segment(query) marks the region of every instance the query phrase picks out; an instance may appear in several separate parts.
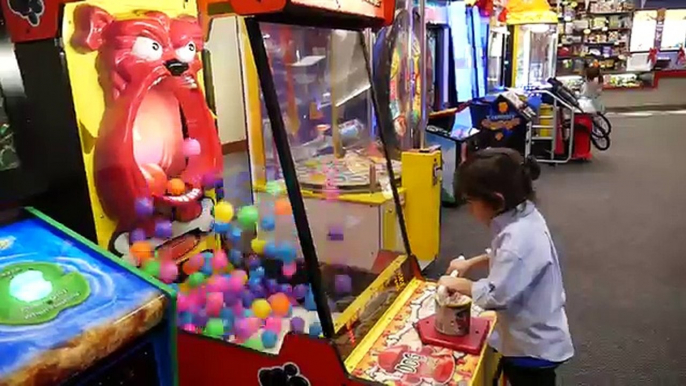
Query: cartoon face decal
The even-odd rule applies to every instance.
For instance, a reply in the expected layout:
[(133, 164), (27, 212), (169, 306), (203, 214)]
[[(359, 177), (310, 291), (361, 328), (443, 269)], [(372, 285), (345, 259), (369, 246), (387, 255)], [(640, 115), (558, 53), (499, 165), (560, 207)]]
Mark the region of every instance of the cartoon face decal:
[(8, 8), (15, 14), (26, 20), (32, 27), (38, 26), (45, 9), (44, 0), (7, 0)]
[[(213, 119), (196, 78), (203, 67), (198, 54), (203, 48), (202, 32), (195, 17), (188, 16), (170, 17), (163, 13), (154, 11), (138, 13), (135, 17), (118, 20), (102, 8), (82, 4), (75, 9), (75, 30), (71, 43), (82, 52), (97, 51), (97, 68), (106, 99), (106, 109), (100, 125), (94, 151), (94, 176), (96, 189), (105, 213), (117, 221), (118, 231), (129, 230), (141, 217), (141, 202), (152, 201), (156, 207), (165, 206), (187, 211), (189, 206), (199, 208), (198, 200), (203, 196), (202, 181), (207, 181), (207, 176), (212, 176), (214, 181), (221, 171), (221, 149)], [(174, 195), (166, 195), (166, 189), (171, 178), (183, 181), (181, 192), (176, 189)]]

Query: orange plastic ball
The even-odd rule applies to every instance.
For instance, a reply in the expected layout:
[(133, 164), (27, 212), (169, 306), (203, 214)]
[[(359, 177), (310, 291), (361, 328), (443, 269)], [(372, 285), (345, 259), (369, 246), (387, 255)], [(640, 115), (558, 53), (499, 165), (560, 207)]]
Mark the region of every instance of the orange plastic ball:
[(193, 264), (189, 261), (187, 261), (183, 264), (182, 269), (182, 270), (186, 275), (190, 275), (196, 272), (200, 269), (200, 267)]
[(274, 210), (276, 215), (290, 215), (292, 212), (290, 201), (286, 198), (281, 198), (277, 200), (276, 200), (274, 204)]
[(146, 164), (141, 166), (141, 171), (147, 183), (151, 193), (154, 195), (160, 195), (164, 194), (166, 188), (167, 182), (167, 175), (159, 165), (155, 164)]
[(183, 180), (176, 178), (175, 178), (168, 180), (166, 188), (167, 192), (171, 195), (178, 196), (184, 194), (186, 190), (186, 186)]
[(286, 317), (290, 310), (291, 304), (288, 298), (285, 294), (281, 293), (276, 293), (269, 298), (269, 302), (271, 306), (273, 314), (278, 317)]
[(154, 256), (154, 250), (152, 246), (149, 242), (145, 241), (138, 241), (131, 244), (129, 251), (131, 255), (137, 259), (141, 264), (147, 261), (152, 259)]

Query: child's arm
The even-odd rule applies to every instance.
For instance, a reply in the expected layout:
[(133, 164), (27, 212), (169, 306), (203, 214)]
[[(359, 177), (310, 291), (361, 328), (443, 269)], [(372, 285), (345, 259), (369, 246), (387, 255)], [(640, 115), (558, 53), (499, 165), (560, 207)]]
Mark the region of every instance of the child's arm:
[(488, 267), (488, 265), (491, 257), (487, 254), (483, 254), (475, 257), (473, 257), (468, 260), (464, 260), (464, 258), (460, 258), (452, 260), (446, 273), (448, 275), (452, 272), (456, 270), (459, 272), (459, 277), (464, 277), (471, 269), (475, 268), (484, 267)]

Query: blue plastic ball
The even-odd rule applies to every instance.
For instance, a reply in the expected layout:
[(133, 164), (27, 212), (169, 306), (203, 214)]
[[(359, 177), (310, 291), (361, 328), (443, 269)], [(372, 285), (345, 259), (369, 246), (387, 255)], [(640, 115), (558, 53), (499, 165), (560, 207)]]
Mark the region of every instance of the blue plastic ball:
[(239, 243), (242, 239), (242, 231), (239, 227), (234, 227), (230, 233), (227, 236), (230, 241), (235, 244)]
[(248, 308), (245, 308), (243, 311), (243, 317), (245, 318), (249, 318), (253, 316), (253, 312), (252, 309)]
[(178, 320), (178, 324), (182, 326), (188, 324), (192, 324), (194, 319), (194, 314), (190, 312), (181, 312), (179, 315)]
[(270, 216), (266, 216), (261, 219), (260, 224), (260, 228), (265, 231), (273, 231), (275, 228), (275, 221), (274, 217)]
[(256, 256), (252, 255), (254, 256), (250, 256), (248, 260), (248, 268), (252, 271), (256, 269), (261, 266), (261, 264), (260, 259)]
[(287, 296), (291, 296), (293, 293), (293, 288), (290, 284), (286, 283), (285, 284), (281, 284), (279, 287), (279, 290), (276, 292), (281, 292), (287, 295)]
[(204, 328), (209, 318), (208, 317), (204, 309), (202, 309), (193, 315), (194, 316), (193, 323), (194, 324), (199, 327)]
[(278, 335), (272, 331), (266, 330), (262, 332), (261, 338), (263, 346), (268, 349), (274, 348), (276, 346), (278, 339)]
[(203, 266), (200, 271), (206, 276), (211, 276), (213, 272), (213, 268), (210, 260), (206, 260), (203, 265)]
[(229, 231), (229, 224), (227, 223), (218, 222), (214, 222), (213, 227), (213, 231), (217, 233), (225, 233)]
[(275, 242), (270, 240), (265, 245), (264, 250), (264, 254), (266, 257), (273, 258), (277, 258), (277, 256), (279, 252), (279, 250)]
[(239, 250), (235, 248), (234, 248), (230, 250), (229, 255), (229, 259), (231, 263), (234, 267), (239, 267), (242, 265), (243, 257), (243, 253)]
[(265, 275), (265, 271), (263, 267), (259, 266), (250, 272), (250, 276), (251, 278), (255, 278), (262, 279)]
[(310, 337), (319, 337), (322, 333), (322, 327), (320, 323), (318, 322), (313, 322), (309, 327), (308, 333)]
[(269, 294), (273, 294), (277, 292), (279, 292), (279, 287), (280, 287), (278, 283), (275, 279), (266, 279), (264, 285), (266, 289)]
[(250, 291), (244, 291), (241, 295), (241, 299), (244, 307), (247, 308), (251, 308), (253, 302), (255, 298), (253, 295)]
[(234, 314), (233, 310), (231, 308), (225, 307), (220, 312), (220, 318), (223, 320), (229, 320), (233, 321), (235, 317)]
[(297, 252), (295, 248), (289, 243), (283, 243), (278, 246), (277, 255), (278, 253), (278, 259), (282, 261), (286, 264), (289, 264), (296, 260)]

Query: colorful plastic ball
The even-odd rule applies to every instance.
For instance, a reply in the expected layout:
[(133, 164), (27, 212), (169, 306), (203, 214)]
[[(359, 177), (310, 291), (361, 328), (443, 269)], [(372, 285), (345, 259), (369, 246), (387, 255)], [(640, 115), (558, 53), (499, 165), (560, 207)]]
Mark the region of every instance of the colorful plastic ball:
[(229, 251), (229, 259), (231, 263), (232, 264), (236, 267), (240, 266), (242, 264), (243, 260), (243, 253), (238, 249), (234, 248)]
[(256, 239), (251, 240), (251, 248), (256, 254), (263, 255), (265, 251), (266, 241), (258, 238), (254, 238)]
[(138, 229), (135, 229), (129, 233), (129, 240), (130, 244), (132, 244), (141, 241), (145, 241), (146, 239), (146, 231), (140, 228), (136, 228)]
[(253, 255), (251, 255), (248, 259), (248, 267), (251, 271), (261, 266), (261, 262), (259, 258), (257, 256)]
[(165, 239), (171, 238), (173, 235), (172, 225), (171, 221), (167, 220), (157, 220), (155, 223), (154, 233), (156, 238)]
[(250, 309), (245, 309), (244, 308), (242, 317), (246, 318), (250, 318), (254, 316), (254, 314), (252, 310)]
[(168, 194), (175, 196), (179, 196), (184, 194), (186, 190), (186, 186), (184, 181), (180, 179), (176, 178), (173, 178), (168, 181), (166, 186), (166, 190)]
[(228, 291), (229, 287), (229, 283), (230, 277), (229, 277), (216, 274), (209, 277), (207, 281), (207, 292), (224, 292)]
[(184, 140), (182, 147), (182, 152), (184, 156), (188, 158), (199, 155), (201, 152), (201, 146), (198, 140), (192, 138), (188, 138)]
[(207, 190), (215, 189), (216, 187), (221, 185), (221, 178), (215, 174), (213, 173), (208, 173), (202, 176), (202, 183), (203, 187)]
[(279, 289), (279, 285), (278, 282), (274, 279), (268, 279), (264, 281), (264, 286), (268, 293), (271, 294), (277, 293)]
[(235, 244), (237, 244), (241, 242), (242, 238), (242, 230), (236, 227), (231, 230), (227, 236), (230, 241)]
[(215, 337), (220, 337), (224, 335), (224, 324), (222, 320), (218, 318), (210, 318), (206, 323), (204, 330), (204, 334), (208, 336)]
[(295, 317), (290, 320), (290, 329), (292, 332), (299, 333), (303, 333), (305, 329), (305, 322), (302, 318), (298, 317)]
[(259, 278), (260, 279), (264, 278), (265, 274), (265, 270), (262, 266), (258, 266), (258, 267), (251, 271), (250, 276), (251, 277)]
[(282, 194), (283, 194), (284, 189), (280, 182), (276, 181), (268, 181), (266, 185), (266, 189), (267, 193), (273, 196), (278, 196)]
[(184, 263), (182, 267), (183, 272), (187, 275), (190, 275), (198, 271), (200, 267), (198, 267), (190, 263), (190, 261), (188, 261)]
[(254, 350), (260, 352), (264, 351), (264, 347), (262, 343), (261, 339), (255, 338), (252, 338), (245, 340), (242, 344), (243, 347)]
[(218, 292), (207, 293), (206, 307), (206, 311), (208, 316), (213, 317), (219, 317), (220, 313), (224, 306), (223, 294)]
[(197, 327), (201, 327), (201, 328), (205, 326), (209, 319), (209, 318), (205, 311), (203, 310), (199, 310), (198, 312), (194, 313), (194, 322), (193, 322)]
[(341, 275), (335, 275), (334, 282), (334, 290), (337, 295), (349, 295), (352, 291), (352, 278), (348, 275), (343, 274)]
[(271, 258), (276, 258), (279, 250), (275, 242), (270, 240), (271, 241), (267, 241), (264, 247), (264, 256)]
[(291, 215), (292, 213), (290, 202), (287, 198), (281, 198), (277, 200), (276, 200), (274, 204), (274, 211), (276, 215)]
[(258, 209), (254, 206), (250, 205), (246, 206), (240, 208), (237, 215), (237, 219), (239, 224), (241, 225), (243, 229), (252, 229), (256, 224), (259, 219), (259, 214)]
[(214, 254), (211, 261), (212, 267), (215, 271), (220, 272), (224, 271), (228, 266), (229, 263), (228, 258), (226, 254), (223, 250), (217, 250)]
[(195, 272), (190, 275), (189, 276), (187, 280), (190, 287), (192, 288), (196, 288), (200, 286), (205, 280), (205, 275), (199, 272)]
[(230, 307), (234, 305), (238, 302), (239, 298), (237, 294), (238, 291), (232, 292), (234, 291), (227, 290), (227, 291), (223, 293), (224, 297), (224, 302), (227, 307)]
[(265, 231), (273, 231), (275, 228), (275, 221), (274, 217), (270, 216), (264, 216), (260, 221), (260, 228)]
[(186, 295), (182, 293), (181, 293), (177, 295), (176, 303), (177, 305), (177, 311), (179, 312), (183, 312), (189, 310), (191, 307), (191, 299)]
[(230, 229), (230, 224), (222, 222), (216, 221), (212, 224), (212, 229), (215, 233), (222, 234), (223, 234), (227, 233)]
[(149, 242), (145, 241), (140, 241), (132, 244), (129, 249), (129, 253), (138, 261), (142, 263), (153, 258), (154, 256), (154, 250), (152, 246)]
[(247, 318), (240, 318), (235, 321), (234, 326), (234, 330), (235, 334), (238, 339), (247, 339), (252, 335), (252, 331), (251, 327), (250, 322)]
[(225, 201), (221, 201), (215, 205), (213, 211), (215, 220), (219, 222), (225, 223), (229, 223), (233, 220), (234, 214), (234, 209), (233, 205)]
[(254, 295), (249, 291), (245, 291), (241, 293), (241, 298), (243, 307), (247, 308), (251, 307), (255, 299)]
[(227, 292), (235, 294), (239, 293), (244, 287), (244, 285), (243, 278), (239, 276), (233, 275), (229, 278), (228, 283), (228, 285)]
[(155, 260), (150, 260), (146, 262), (145, 262), (142, 267), (143, 271), (147, 274), (154, 277), (158, 277), (160, 273), (160, 267), (161, 265), (159, 261)]
[(265, 321), (265, 329), (273, 332), (277, 334), (281, 333), (282, 325), (282, 319), (281, 319), (277, 317), (268, 317)]
[(293, 291), (293, 295), (296, 299), (301, 300), (305, 298), (308, 292), (308, 287), (303, 284), (299, 284), (294, 287)]
[(286, 283), (279, 285), (278, 293), (279, 292), (281, 292), (288, 296), (294, 295), (293, 294), (293, 288), (290, 284)]
[(189, 312), (180, 312), (178, 318), (178, 323), (179, 325), (183, 325), (192, 323), (193, 318), (193, 314)]
[(297, 251), (291, 243), (285, 242), (278, 245), (277, 254), (277, 258), (287, 264), (291, 263), (295, 261), (297, 257)]
[(267, 300), (263, 299), (256, 299), (252, 304), (252, 311), (256, 317), (261, 319), (265, 319), (271, 314), (272, 310), (270, 304)]
[(210, 260), (206, 260), (201, 269), (200, 270), (201, 273), (207, 276), (211, 276), (214, 271), (213, 270), (212, 264)]
[(314, 322), (310, 324), (308, 331), (309, 336), (312, 337), (319, 337), (322, 333), (322, 327), (320, 323), (318, 322)]
[(278, 339), (278, 335), (274, 332), (272, 331), (266, 330), (262, 332), (261, 339), (263, 345), (266, 349), (270, 349), (275, 347), (277, 343)]
[(135, 213), (140, 218), (150, 217), (153, 213), (154, 209), (153, 201), (149, 198), (140, 198), (135, 201), (134, 205)]
[(178, 267), (173, 261), (165, 260), (160, 263), (159, 276), (160, 280), (166, 283), (172, 283), (178, 278), (179, 272)]
[(265, 290), (261, 284), (256, 284), (258, 285), (250, 285), (249, 287), (251, 292), (255, 298), (262, 298), (266, 297), (267, 294)]
[(197, 330), (196, 326), (191, 323), (187, 323), (189, 324), (185, 324), (182, 328), (184, 331), (192, 333), (195, 333)]
[(232, 271), (232, 276), (240, 277), (244, 286), (248, 279), (248, 274), (243, 270), (238, 269), (233, 272)]
[(286, 278), (290, 278), (295, 275), (295, 274), (297, 270), (297, 264), (294, 262), (292, 262), (288, 264), (284, 263), (282, 267), (282, 273)]
[(220, 314), (220, 318), (226, 321), (230, 321), (233, 323), (235, 316), (232, 309), (226, 307), (221, 310)]
[(244, 311), (244, 309), (243, 305), (241, 301), (237, 301), (231, 308), (231, 309), (236, 316), (242, 315)]
[(164, 194), (166, 189), (167, 181), (167, 176), (163, 169), (159, 165), (155, 163), (149, 163), (147, 164), (143, 164), (140, 168), (144, 178), (145, 178), (149, 192), (154, 196), (159, 196)]
[(305, 297), (305, 298), (303, 306), (306, 310), (311, 311), (316, 311), (317, 309), (316, 303), (314, 299), (314, 295), (310, 289)]
[(287, 316), (290, 310), (291, 306), (290, 301), (286, 295), (282, 293), (277, 293), (269, 297), (269, 302), (274, 315), (279, 317), (283, 317)]

